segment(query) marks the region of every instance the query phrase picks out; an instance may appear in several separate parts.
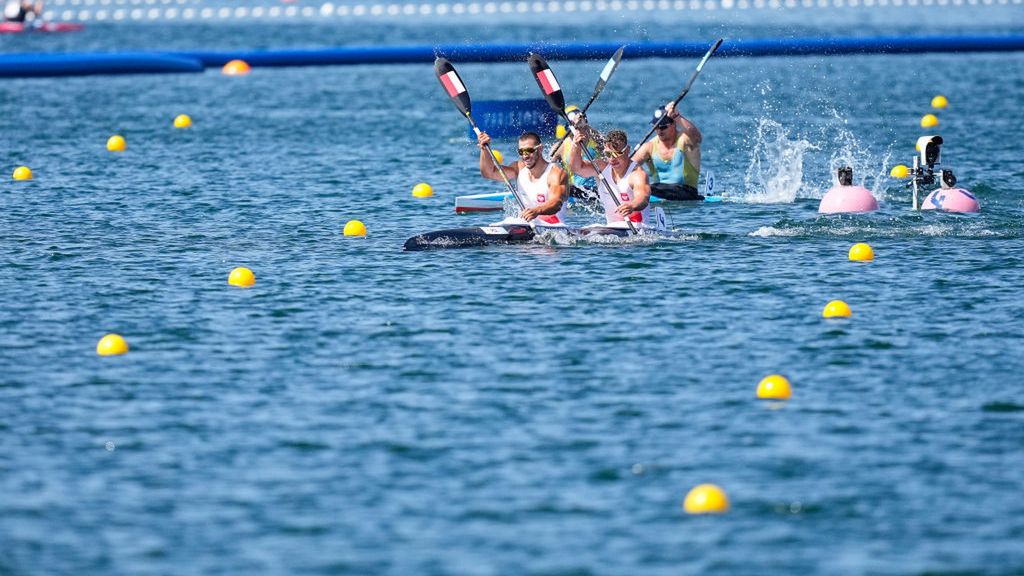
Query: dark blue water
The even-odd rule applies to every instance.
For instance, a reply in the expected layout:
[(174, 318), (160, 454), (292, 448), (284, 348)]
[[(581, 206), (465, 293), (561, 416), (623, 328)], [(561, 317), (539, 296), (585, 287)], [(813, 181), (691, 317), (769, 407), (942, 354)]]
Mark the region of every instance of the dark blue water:
[[(668, 209), (680, 239), (594, 245), (580, 242), (404, 254), (401, 243), (417, 232), (499, 219), (453, 215), (454, 195), (497, 190), (476, 174), (476, 150), (427, 66), (261, 69), (238, 79), (218, 74), (21, 80), (0, 82), (4, 174), (28, 164), (37, 177), (0, 188), (0, 574), (1024, 574), (1024, 400), (1024, 308), (1019, 297), (1024, 258), (1020, 106), (1024, 67), (1019, 54), (712, 60), (682, 109), (704, 132), (704, 161), (730, 202)], [(910, 161), (931, 96), (942, 93), (952, 104), (940, 114), (944, 161), (981, 200), (984, 212), (974, 217), (912, 212), (909, 191), (886, 175), (893, 164)], [(595, 124), (641, 136), (651, 110), (679, 91), (695, 61), (626, 60), (590, 114)], [(77, 49), (186, 45), (186, 38), (214, 38), (215, 27), (96, 26), (58, 40)], [(851, 163), (883, 207), (869, 216), (820, 217), (816, 206), (839, 163)], [(221, 27), (238, 37), (195, 47), (272, 45), (268, 31), (310, 46), (381, 34), (382, 29), (296, 26)], [(473, 99), (537, 97), (525, 64), (460, 65)], [(686, 491), (703, 481), (722, 485), (733, 504), (724, 517), (690, 517), (680, 510)], [(587, 97), (602, 63), (551, 61), (572, 100)], [(780, 407), (755, 400), (756, 382), (775, 371), (791, 378), (794, 398)], [(124, 335), (132, 349), (126, 356), (100, 358), (93, 347), (107, 331)], [(243, 264), (255, 270), (258, 283), (247, 291), (227, 286), (228, 271)], [(853, 308), (851, 319), (826, 322), (819, 315), (837, 297)], [(874, 263), (849, 263), (847, 249), (860, 240), (875, 246)], [(433, 23), (421, 40), (457, 39), (463, 28)], [(367, 238), (344, 238), (341, 227), (355, 217), (368, 225)], [(128, 151), (110, 155), (103, 144), (115, 132), (127, 137)], [(420, 180), (434, 185), (433, 199), (413, 199), (409, 191)], [(180, 112), (192, 115), (194, 128), (174, 131), (170, 122)], [(627, 31), (602, 29), (596, 35), (632, 39)], [(533, 37), (530, 29), (510, 26), (509, 37)], [(568, 25), (564, 37), (590, 33)], [(576, 224), (595, 217), (577, 210)]]

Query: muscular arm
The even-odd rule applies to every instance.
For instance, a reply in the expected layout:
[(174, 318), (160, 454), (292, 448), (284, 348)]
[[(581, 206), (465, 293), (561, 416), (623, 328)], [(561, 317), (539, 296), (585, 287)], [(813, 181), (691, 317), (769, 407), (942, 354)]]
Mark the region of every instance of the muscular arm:
[(653, 141), (648, 141), (642, 146), (637, 151), (631, 158), (631, 161), (641, 164), (645, 162), (650, 158), (651, 154), (651, 148), (653, 145)]
[[(481, 132), (478, 136), (478, 145), (480, 149), (479, 168), (482, 176), (488, 179), (494, 180), (503, 181), (501, 174), (496, 166), (487, 147), (490, 142), (490, 138), (485, 132)], [(519, 169), (519, 161), (511, 165), (501, 165), (501, 169), (504, 173), (507, 179), (512, 179), (517, 177)]]
[(691, 164), (699, 170), (700, 168), (702, 135), (699, 129), (689, 120), (677, 112), (670, 108), (669, 114), (673, 117), (679, 136), (676, 142), (676, 146), (682, 151)]
[(702, 135), (698, 128), (689, 120), (676, 110), (673, 103), (669, 103), (666, 107), (666, 112), (673, 120), (680, 135), (687, 137), (687, 145), (692, 146), (693, 149), (699, 149), (702, 139)]
[(600, 160), (595, 160), (596, 166), (588, 162), (584, 162), (582, 158), (582, 144), (574, 142), (571, 148), (570, 165), (572, 172), (577, 175), (584, 177), (591, 177), (596, 176), (598, 168), (603, 169)]
[[(479, 165), (482, 176), (488, 179), (494, 180), (503, 181), (499, 172), (490, 156), (490, 154), (485, 148), (481, 148), (480, 161)], [(502, 170), (508, 179), (512, 179), (516, 177), (519, 169), (519, 161), (512, 165), (501, 165)]]
[(648, 174), (640, 168), (633, 170), (629, 177), (629, 182), (634, 194), (633, 200), (621, 203), (616, 211), (622, 216), (626, 216), (631, 213), (637, 211), (642, 211), (648, 206), (651, 192)]
[(554, 165), (548, 175), (547, 182), (549, 199), (538, 207), (540, 214), (548, 215), (557, 213), (567, 199), (568, 188), (567, 185), (568, 174), (559, 167)]
[(680, 114), (679, 116), (674, 119), (677, 129), (681, 136), (680, 141), (686, 136), (687, 144), (693, 148), (699, 148), (702, 141), (702, 135), (698, 128), (690, 121)]

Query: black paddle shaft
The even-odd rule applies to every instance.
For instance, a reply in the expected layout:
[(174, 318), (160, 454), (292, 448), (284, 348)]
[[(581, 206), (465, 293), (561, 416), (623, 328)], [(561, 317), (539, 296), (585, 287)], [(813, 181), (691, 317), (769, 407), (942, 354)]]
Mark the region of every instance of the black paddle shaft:
[[(471, 115), (471, 102), (469, 93), (451, 62), (439, 55), (435, 60), (434, 67), (436, 76), (455, 106), (468, 122), (478, 136), (481, 132)], [(526, 204), (519, 195), (515, 186), (511, 183), (489, 145), (485, 146), (491, 160), (501, 177), (508, 190), (516, 201), (522, 211), (526, 209)]]
[[(712, 46), (700, 61), (694, 72), (680, 93), (673, 102), (673, 109), (675, 109), (688, 93), (697, 78), (701, 72), (704, 65), (722, 44), (724, 39), (720, 37)], [(636, 145), (633, 149), (634, 154), (645, 144), (657, 128), (656, 123)]]
[[(585, 114), (589, 108), (601, 93), (613, 73), (615, 72), (624, 52), (625, 46), (622, 46), (616, 51), (603, 68), (593, 93), (588, 102), (580, 109), (581, 114)], [(569, 132), (556, 142), (551, 151), (550, 156), (553, 157), (556, 151), (560, 150), (563, 143), (569, 136)]]

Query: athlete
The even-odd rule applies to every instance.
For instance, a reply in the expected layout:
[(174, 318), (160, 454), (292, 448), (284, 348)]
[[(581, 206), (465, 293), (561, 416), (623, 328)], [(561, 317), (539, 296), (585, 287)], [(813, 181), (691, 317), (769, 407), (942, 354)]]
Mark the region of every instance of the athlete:
[[(539, 219), (543, 224), (554, 225), (563, 225), (566, 219), (567, 175), (559, 166), (544, 159), (542, 142), (535, 132), (526, 132), (518, 138), (518, 152), (521, 159), (510, 165), (502, 165), (501, 169), (509, 180), (514, 179), (520, 197), (526, 205), (520, 216), (528, 221)], [(502, 181), (502, 177), (485, 147), (490, 143), (490, 136), (482, 131), (477, 138), (480, 149), (479, 169), (485, 178)]]
[(37, 18), (42, 14), (43, 8), (43, 0), (38, 0), (34, 3), (30, 0), (5, 0), (3, 14), (5, 21), (14, 22), (25, 22), (29, 14), (33, 14), (33, 18)]
[[(604, 208), (607, 223), (623, 222), (627, 218), (634, 223), (643, 224), (651, 224), (648, 212), (648, 207), (651, 190), (648, 174), (643, 169), (637, 169), (638, 163), (630, 160), (627, 136), (622, 130), (612, 130), (606, 134), (603, 151), (605, 160), (596, 159), (592, 165), (583, 161), (579, 146), (587, 136), (581, 132), (577, 134), (571, 162), (575, 173), (585, 176), (596, 176), (599, 170), (605, 182), (612, 188), (610, 192), (605, 185), (598, 182), (598, 188), (601, 202)], [(612, 198), (611, 193), (617, 194), (618, 203)]]
[[(572, 150), (575, 145), (573, 138), (565, 138), (558, 150), (552, 152), (552, 161), (559, 161), (563, 170), (569, 173), (571, 183), (570, 196), (580, 199), (597, 199), (596, 182), (595, 177), (583, 177), (573, 172), (569, 162), (572, 155)], [(577, 131), (584, 131), (587, 135), (587, 147), (592, 157), (597, 157), (601, 149), (603, 140), (599, 132), (590, 126), (584, 112), (574, 105), (569, 105), (565, 110), (567, 117)]]
[(704, 200), (697, 190), (700, 168), (702, 135), (695, 125), (676, 110), (670, 102), (665, 108), (656, 111), (651, 123), (656, 127), (656, 137), (642, 146), (632, 157), (634, 162), (643, 163), (653, 182), (651, 186), (652, 194), (666, 200)]

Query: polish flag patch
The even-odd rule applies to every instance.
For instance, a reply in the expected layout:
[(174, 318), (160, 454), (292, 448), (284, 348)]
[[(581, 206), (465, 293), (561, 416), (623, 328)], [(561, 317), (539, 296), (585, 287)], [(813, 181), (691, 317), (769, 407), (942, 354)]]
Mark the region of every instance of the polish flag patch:
[(449, 96), (453, 98), (467, 91), (454, 70), (440, 76), (440, 79)]
[(548, 95), (561, 90), (561, 89), (558, 83), (550, 69), (546, 69), (537, 73), (537, 78), (543, 89), (546, 95)]
[(546, 200), (546, 195), (542, 194), (536, 194), (536, 199), (538, 203), (544, 203)]

